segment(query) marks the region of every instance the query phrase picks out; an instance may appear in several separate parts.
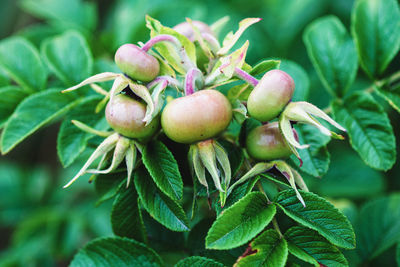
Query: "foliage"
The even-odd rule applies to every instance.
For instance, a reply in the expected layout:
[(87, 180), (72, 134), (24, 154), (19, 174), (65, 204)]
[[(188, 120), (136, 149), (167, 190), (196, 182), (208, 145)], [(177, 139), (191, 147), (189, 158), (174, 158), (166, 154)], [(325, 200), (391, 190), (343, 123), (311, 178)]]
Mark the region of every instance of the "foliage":
[[(399, 259), (400, 235), (399, 183), (394, 178), (400, 174), (396, 158), (400, 98), (398, 53), (400, 48), (400, 12), (397, 0), (356, 0), (353, 6), (346, 1), (249, 1), (245, 4), (240, 2), (186, 1), (156, 2), (123, 0), (94, 2), (84, 1), (20, 0), (17, 7), (40, 21), (13, 33), (0, 41), (0, 150), (9, 159), (23, 157), (25, 150), (39, 151), (46, 144), (35, 144), (42, 133), (51, 130), (58, 157), (65, 170), (49, 172), (47, 167), (29, 167), (29, 171), (10, 163), (0, 164), (0, 231), (13, 231), (7, 248), (0, 253), (0, 265), (27, 265), (48, 266), (70, 262), (71, 266), (275, 266), (310, 264), (316, 266), (360, 266), (364, 264), (392, 264)], [(106, 151), (103, 139), (110, 138), (111, 130), (104, 117), (105, 106), (113, 94), (123, 91), (142, 99), (146, 106), (146, 120), (157, 119), (166, 104), (185, 94), (182, 84), (187, 84), (189, 69), (186, 60), (197, 63), (205, 78), (202, 85), (193, 81), (194, 88), (216, 89), (226, 95), (233, 108), (233, 119), (228, 128), (208, 146), (178, 144), (169, 139), (162, 131), (144, 141), (130, 139), (126, 148), (121, 137)], [(289, 121), (298, 121), (287, 107), (278, 118), (283, 133), (293, 154), (290, 160), (256, 161), (250, 158), (244, 148), (244, 141), (249, 131), (261, 124), (247, 115), (245, 104), (255, 85), (241, 80), (237, 67), (258, 79), (270, 70), (279, 69), (288, 73), (296, 85), (291, 103), (312, 102), (316, 109), (307, 109), (307, 118), (313, 126), (296, 123), (297, 141), (288, 134)], [(97, 73), (120, 72), (112, 61), (115, 50), (124, 43), (137, 43), (166, 34), (172, 36), (181, 44), (180, 50), (168, 42), (159, 42), (148, 51), (160, 64), (160, 75), (179, 82), (153, 86), (115, 73), (73, 92), (60, 93)], [(195, 28), (196, 42), (168, 27), (183, 22), (185, 16), (211, 23), (221, 46), (217, 49)], [(83, 185), (81, 180), (64, 192), (59, 184), (86, 172), (93, 174), (79, 179), (94, 181), (98, 207), (94, 207), (93, 186)], [(349, 140), (341, 143), (332, 139), (342, 137), (333, 132), (317, 106), (347, 130), (344, 137)], [(91, 153), (98, 156), (97, 169), (80, 168)], [(104, 148), (104, 157), (96, 154), (96, 147)], [(54, 164), (55, 155), (47, 156), (48, 165)], [(230, 21), (217, 19), (230, 12)], [(5, 0), (0, 9), (15, 5)], [(202, 57), (209, 65), (199, 66)], [(255, 16), (265, 17), (265, 21), (258, 22)], [(61, 123), (56, 138), (54, 127)], [(112, 166), (106, 175), (106, 162)], [(311, 145), (306, 149), (299, 148), (305, 144)], [(397, 254), (392, 251), (397, 244)]]

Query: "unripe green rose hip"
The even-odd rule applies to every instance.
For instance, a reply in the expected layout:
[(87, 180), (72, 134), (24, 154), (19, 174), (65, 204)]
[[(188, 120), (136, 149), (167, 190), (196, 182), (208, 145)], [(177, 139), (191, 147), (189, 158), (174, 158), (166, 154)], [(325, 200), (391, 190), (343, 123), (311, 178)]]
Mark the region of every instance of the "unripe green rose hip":
[(218, 91), (214, 90), (202, 90), (190, 95), (175, 99), (169, 103), (167, 105), (162, 113), (161, 120), (162, 127), (166, 135), (171, 139), (179, 143), (184, 143), (188, 144), (212, 138), (216, 136), (226, 129), (232, 118), (232, 108), (230, 103), (224, 95)]
[(259, 160), (274, 160), (289, 157), (292, 153), (289, 147), (286, 143), (280, 131), (278, 122), (273, 122), (254, 128), (248, 135), (246, 139), (246, 148), (249, 155), (253, 158)]
[(150, 55), (144, 51), (139, 47), (133, 44), (123, 44), (117, 51), (115, 55), (115, 64), (119, 67), (121, 71), (133, 79), (145, 82), (150, 82), (158, 75), (160, 67), (159, 68), (159, 63), (156, 58)]
[(149, 125), (145, 126), (145, 122), (142, 121), (145, 116), (146, 111), (146, 107), (144, 104), (137, 101), (128, 96), (120, 94), (113, 97), (112, 101), (110, 101), (107, 105), (105, 113), (106, 119), (108, 123), (114, 130), (122, 135), (130, 138), (141, 139), (145, 139), (152, 136), (159, 128), (159, 116), (155, 117), (150, 123)]
[(290, 75), (283, 71), (279, 70), (271, 70), (264, 75), (254, 89), (250, 94), (247, 102), (247, 106), (250, 116), (260, 121), (265, 122), (272, 120), (280, 114), (291, 99), (292, 98), (295, 86), (294, 82)]

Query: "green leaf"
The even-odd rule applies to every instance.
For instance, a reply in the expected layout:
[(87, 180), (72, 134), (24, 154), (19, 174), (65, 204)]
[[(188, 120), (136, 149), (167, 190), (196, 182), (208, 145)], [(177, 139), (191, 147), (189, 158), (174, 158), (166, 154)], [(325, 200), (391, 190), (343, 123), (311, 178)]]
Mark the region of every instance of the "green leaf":
[(385, 179), (383, 173), (366, 166), (356, 152), (349, 147), (344, 148), (340, 147), (336, 147), (331, 152), (331, 161), (329, 170), (323, 177), (323, 179), (307, 179), (307, 185), (312, 192), (317, 192), (325, 197), (336, 198), (341, 198), (360, 199), (369, 198), (383, 193), (386, 187)]
[(0, 128), (2, 128), (5, 123), (10, 116), (18, 105), (28, 94), (26, 91), (16, 86), (8, 86), (0, 88)]
[(169, 229), (175, 231), (189, 231), (189, 223), (184, 211), (180, 205), (180, 204), (171, 199), (166, 195), (159, 190), (154, 183), (149, 173), (144, 168), (140, 168), (135, 171), (134, 176), (134, 180), (136, 189), (139, 195), (141, 202), (148, 213), (156, 220), (162, 224)]
[(43, 126), (63, 115), (76, 105), (80, 103), (83, 100), (75, 100), (70, 94), (62, 94), (59, 89), (50, 89), (45, 91), (37, 93), (26, 98), (20, 104), (10, 118), (3, 132), (1, 139), (1, 149), (3, 154), (7, 153), (13, 149), (16, 145)]
[(298, 201), (295, 190), (286, 190), (279, 193), (276, 199), (277, 204), (285, 213), (289, 217), (301, 224), (317, 231), (329, 241), (335, 245), (341, 247), (351, 249), (355, 247), (355, 235), (352, 226), (345, 216), (336, 208), (326, 200), (310, 192), (301, 191), (301, 194), (306, 204), (306, 208)]
[(396, 158), (396, 145), (392, 127), (387, 115), (383, 109), (374, 99), (374, 98), (366, 93), (356, 92), (345, 99), (343, 103), (335, 102), (332, 105), (333, 115), (336, 120), (347, 129), (352, 147), (356, 150), (367, 165), (379, 170), (389, 170), (395, 162)]
[(118, 266), (122, 267), (127, 266), (163, 266), (162, 260), (154, 251), (143, 244), (127, 238), (115, 237), (105, 237), (101, 238), (98, 238), (90, 242), (76, 254), (69, 267), (81, 267), (94, 266), (99, 267)]
[(384, 85), (379, 87), (377, 86), (374, 87), (375, 91), (376, 93), (377, 91), (378, 95), (385, 99), (396, 111), (400, 113), (400, 85), (398, 84), (397, 84), (393, 86), (389, 85)]
[(310, 88), (310, 81), (307, 72), (298, 64), (292, 61), (288, 60), (282, 60), (280, 66), (280, 70), (287, 72), (293, 79), (295, 83), (295, 88), (294, 93), (292, 99), (292, 101), (304, 101), (308, 99)]
[(6, 86), (10, 85), (10, 81), (9, 78), (5, 72), (0, 68), (0, 87)]
[(94, 181), (95, 190), (99, 198), (96, 203), (96, 207), (97, 206), (110, 199), (116, 196), (118, 192), (119, 187), (120, 188), (127, 183), (126, 180), (126, 173), (114, 173), (112, 174), (108, 174), (100, 175), (96, 176), (95, 180)]
[(355, 225), (357, 240), (357, 251), (363, 260), (370, 260), (376, 257), (395, 244), (400, 240), (400, 194), (394, 194), (389, 196), (383, 197), (367, 202), (361, 209)]
[(120, 187), (120, 192), (115, 199), (111, 212), (111, 223), (114, 234), (118, 235), (118, 236), (131, 238), (136, 240), (142, 242), (146, 241), (146, 235), (141, 212), (138, 201), (138, 196), (133, 186), (126, 188), (125, 182)]
[(304, 33), (303, 38), (309, 56), (323, 84), (329, 92), (340, 97), (344, 95), (353, 82), (355, 78), (358, 66), (357, 55), (354, 43), (351, 37), (346, 30), (344, 26), (336, 16), (326, 16), (315, 21), (307, 27)]
[(260, 266), (271, 267), (284, 267), (288, 256), (288, 245), (285, 239), (280, 237), (277, 231), (273, 229), (269, 229), (263, 233), (253, 241), (250, 245), (251, 251), (256, 251), (250, 255), (244, 257), (240, 257), (235, 266), (240, 267), (252, 266), (256, 267)]
[(20, 37), (11, 37), (0, 41), (0, 65), (7, 74), (10, 77), (30, 93), (44, 89), (46, 84), (47, 76), (47, 72), (35, 47), (25, 39)]
[(61, 35), (44, 41), (41, 47), (41, 53), (51, 71), (63, 82), (66, 87), (74, 86), (90, 76), (92, 72), (93, 64), (93, 59), (88, 44), (82, 35), (78, 32), (73, 31), (69, 31)]
[(109, 127), (104, 118), (104, 112), (95, 113), (96, 106), (101, 99), (99, 96), (93, 96), (85, 99), (70, 112), (68, 114), (62, 123), (58, 134), (57, 143), (57, 152), (60, 160), (64, 167), (66, 167), (73, 163), (76, 159), (85, 149), (89, 140), (94, 136), (81, 130), (73, 124), (72, 125), (71, 120), (76, 120), (86, 124), (98, 130), (105, 130)]
[(224, 265), (211, 259), (210, 259), (203, 257), (197, 256), (193, 256), (181, 260), (174, 266), (177, 267), (185, 267), (189, 266), (194, 267), (224, 267)]
[(183, 184), (181, 176), (179, 170), (178, 165), (175, 159), (172, 154), (164, 144), (158, 141), (154, 141), (147, 143), (143, 151), (142, 158), (144, 164), (158, 188), (164, 193), (174, 200), (181, 200), (183, 193)]
[(303, 163), (301, 170), (313, 176), (317, 177), (321, 177), (328, 171), (330, 160), (330, 155), (325, 145), (330, 141), (330, 137), (322, 134), (319, 130), (314, 127), (310, 125), (300, 125), (296, 127), (296, 131), (298, 135), (299, 141), (302, 144), (308, 144), (311, 146), (309, 148), (297, 150)]
[(253, 67), (249, 73), (250, 74), (254, 76), (261, 74), (263, 74), (273, 69), (277, 69), (280, 68), (281, 61), (279, 60), (264, 60), (262, 61)]
[(39, 18), (48, 20), (53, 26), (60, 27), (63, 29), (69, 29), (74, 28), (82, 31), (91, 30), (95, 28), (97, 21), (97, 14), (96, 5), (91, 2), (79, 0), (59, 0), (55, 1), (51, 0), (22, 0), (20, 3), (22, 8), (27, 12)]
[(226, 152), (228, 156), (230, 164), (231, 170), (232, 175), (234, 175), (238, 172), (242, 165), (244, 161), (244, 156), (243, 149), (239, 146), (228, 141), (224, 140), (219, 140), (218, 142), (222, 145)]
[(272, 204), (270, 204), (264, 195), (259, 192), (252, 192), (247, 195), (237, 202), (232, 206), (224, 211), (215, 221), (209, 231), (206, 238), (206, 248), (211, 249), (229, 249), (237, 247), (244, 244), (254, 237), (267, 226), (274, 216), (277, 208)]
[(298, 258), (311, 264), (317, 267), (321, 264), (325, 266), (338, 266), (336, 267), (345, 266), (349, 266), (346, 259), (342, 254), (339, 249), (330, 243), (316, 232), (305, 227), (301, 226), (295, 226), (286, 231), (284, 236), (288, 243), (289, 252), (294, 255)]
[(358, 0), (353, 8), (351, 29), (355, 42), (361, 66), (368, 75), (372, 78), (377, 78), (384, 72), (388, 65), (397, 53), (400, 47), (400, 12), (397, 0)]

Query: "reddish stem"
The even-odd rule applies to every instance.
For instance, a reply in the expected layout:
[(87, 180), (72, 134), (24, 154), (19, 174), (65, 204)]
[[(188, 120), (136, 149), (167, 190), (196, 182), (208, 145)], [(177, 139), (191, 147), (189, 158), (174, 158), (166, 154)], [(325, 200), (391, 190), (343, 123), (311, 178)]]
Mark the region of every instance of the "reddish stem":
[(257, 86), (257, 85), (259, 81), (254, 77), (248, 73), (241, 69), (236, 67), (235, 70), (235, 72), (236, 76), (245, 81), (254, 87)]

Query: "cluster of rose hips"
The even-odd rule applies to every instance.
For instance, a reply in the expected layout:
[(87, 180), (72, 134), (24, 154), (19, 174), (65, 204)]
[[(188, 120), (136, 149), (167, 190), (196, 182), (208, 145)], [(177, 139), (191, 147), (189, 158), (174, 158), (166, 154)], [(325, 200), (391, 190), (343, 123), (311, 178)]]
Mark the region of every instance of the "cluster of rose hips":
[[(298, 173), (282, 160), (294, 154), (301, 160), (296, 148), (302, 149), (308, 146), (299, 144), (295, 131), (292, 127), (293, 122), (307, 123), (315, 126), (327, 135), (341, 138), (320, 124), (315, 117), (323, 118), (341, 130), (345, 130), (319, 109), (308, 102), (291, 102), (295, 86), (293, 79), (285, 72), (277, 69), (267, 71), (259, 81), (246, 71), (245, 55), (248, 47), (248, 41), (239, 49), (229, 54), (228, 53), (246, 28), (260, 20), (256, 18), (245, 19), (239, 24), (240, 28), (236, 33), (229, 33), (221, 46), (212, 28), (203, 22), (189, 20), (176, 26), (172, 29), (163, 26), (157, 21), (148, 17), (147, 22), (152, 32), (152, 38), (146, 43), (139, 46), (132, 44), (122, 45), (115, 54), (115, 62), (123, 74), (113, 73), (102, 73), (91, 77), (76, 86), (65, 90), (70, 91), (90, 83), (96, 89), (96, 83), (114, 79), (114, 84), (102, 103), (107, 103), (105, 114), (108, 124), (116, 132), (101, 132), (79, 122), (74, 122), (80, 129), (106, 137), (88, 160), (81, 170), (66, 186), (85, 173), (106, 173), (114, 171), (125, 158), (128, 174), (128, 186), (136, 161), (136, 156), (151, 139), (162, 129), (166, 136), (176, 142), (190, 145), (189, 158), (193, 172), (201, 184), (208, 188), (206, 171), (210, 175), (216, 188), (219, 192), (222, 206), (233, 188), (251, 177), (275, 167), (286, 176), (291, 186), (297, 191), (296, 184), (303, 189), (308, 190)], [(251, 130), (246, 137), (246, 154), (257, 163), (231, 185), (231, 169), (227, 153), (217, 140), (233, 120), (235, 112), (260, 121), (262, 125)], [(246, 101), (231, 101), (218, 90), (219, 86), (239, 79), (254, 87)], [(175, 88), (182, 96), (166, 102), (164, 90), (168, 87)], [(195, 48), (196, 60), (187, 52), (186, 42), (191, 42)], [(88, 169), (97, 158), (101, 158), (97, 169)], [(113, 159), (108, 169), (102, 169), (109, 158)]]

